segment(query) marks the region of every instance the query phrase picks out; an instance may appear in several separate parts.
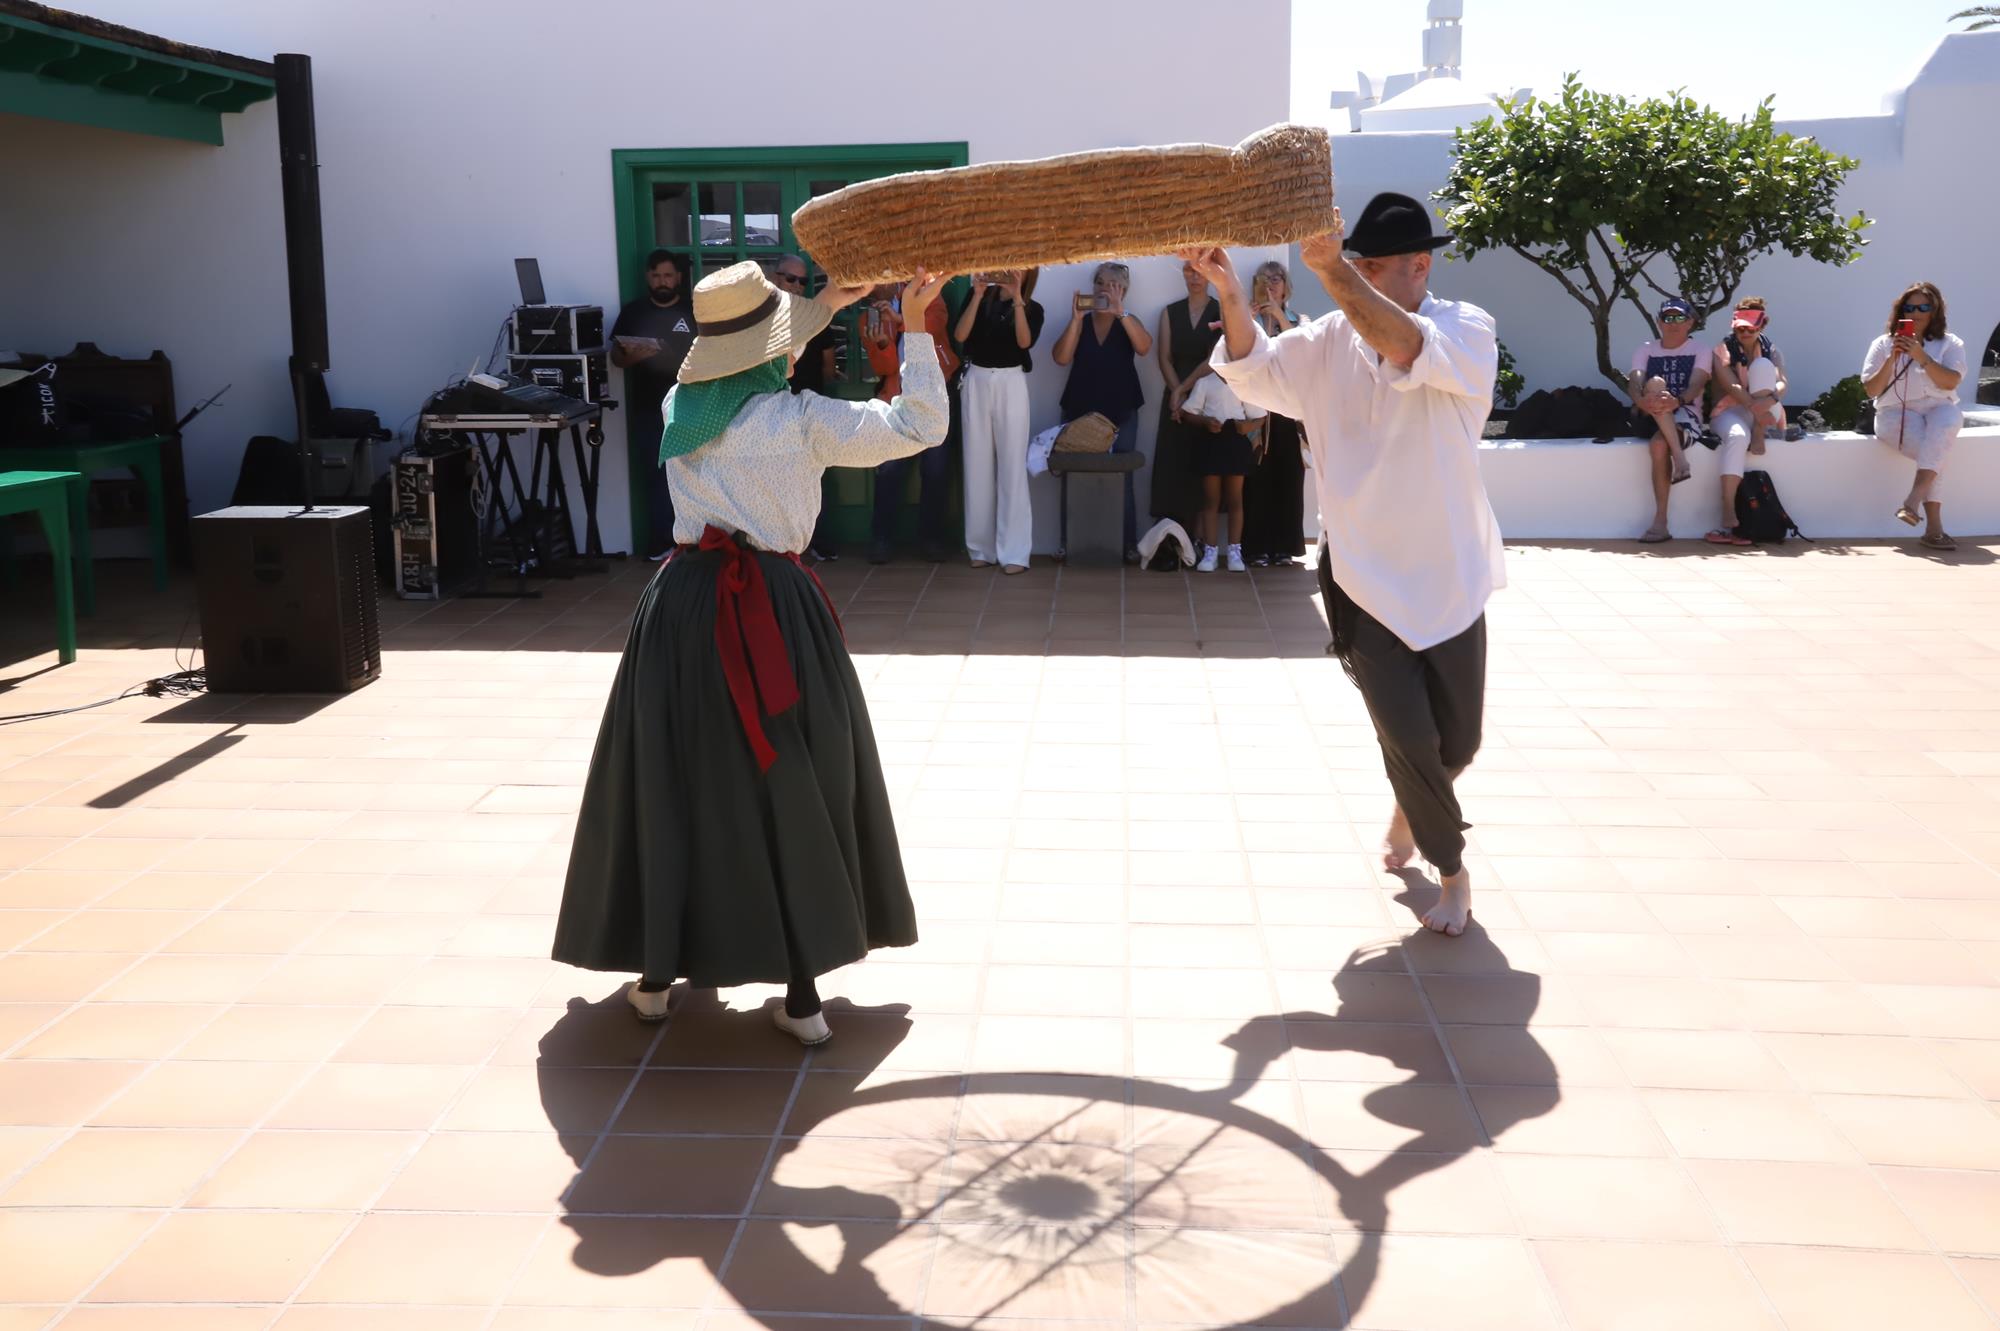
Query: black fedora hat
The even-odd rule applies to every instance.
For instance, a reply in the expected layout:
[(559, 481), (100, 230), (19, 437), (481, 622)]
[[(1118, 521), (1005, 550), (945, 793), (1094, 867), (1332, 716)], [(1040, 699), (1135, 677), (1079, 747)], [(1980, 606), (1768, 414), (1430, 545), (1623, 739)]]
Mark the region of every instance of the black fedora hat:
[(1354, 226), (1348, 230), (1344, 240), (1344, 250), (1355, 257), (1380, 258), (1434, 250), (1451, 243), (1451, 234), (1433, 235), (1430, 213), (1420, 202), (1405, 195), (1385, 191), (1376, 195), (1366, 206)]

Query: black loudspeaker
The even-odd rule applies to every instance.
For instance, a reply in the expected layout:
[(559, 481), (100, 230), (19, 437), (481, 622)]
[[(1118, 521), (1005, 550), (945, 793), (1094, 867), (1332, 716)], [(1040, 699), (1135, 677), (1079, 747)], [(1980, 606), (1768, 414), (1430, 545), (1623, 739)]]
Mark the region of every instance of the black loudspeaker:
[(325, 371), (329, 366), (326, 295), (311, 62), (304, 54), (279, 54), (274, 57), (284, 219), (291, 314), (293, 357), (305, 371)]
[(363, 507), (314, 508), (230, 507), (191, 520), (205, 670), (211, 692), (339, 693), (353, 691), (381, 675), (378, 594), (369, 510)]

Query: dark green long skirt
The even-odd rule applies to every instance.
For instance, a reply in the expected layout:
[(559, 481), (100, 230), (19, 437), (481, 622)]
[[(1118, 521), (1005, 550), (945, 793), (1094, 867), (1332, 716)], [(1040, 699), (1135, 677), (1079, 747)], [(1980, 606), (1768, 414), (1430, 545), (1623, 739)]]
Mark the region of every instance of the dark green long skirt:
[(585, 787), (552, 954), (569, 965), (717, 987), (815, 977), (862, 958), (871, 948), (912, 945), (918, 937), (890, 805), (862, 690), (835, 620), (812, 577), (788, 559), (757, 554), (798, 684), (799, 702), (761, 724), (778, 758), (761, 773), (728, 692), (714, 634), (719, 553), (683, 551), (663, 565), (642, 597), (606, 709)]

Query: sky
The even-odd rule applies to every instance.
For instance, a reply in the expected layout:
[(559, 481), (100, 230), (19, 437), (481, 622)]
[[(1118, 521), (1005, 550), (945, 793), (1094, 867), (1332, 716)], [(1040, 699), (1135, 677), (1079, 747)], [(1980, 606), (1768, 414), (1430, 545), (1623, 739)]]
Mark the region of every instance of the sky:
[[(1972, 0), (1817, 0), (1763, 0), (1730, 6), (1710, 6), (1697, 0), (1671, 7), (1625, 0), (1464, 0), (1464, 78), (1474, 89), (1502, 92), (1525, 86), (1544, 96), (1556, 93), (1566, 72), (1575, 71), (1594, 90), (1652, 96), (1680, 88), (1726, 114), (1748, 113), (1765, 95), (1775, 95), (1780, 118), (1878, 114), (1884, 94), (1909, 82), (1939, 38), (1964, 26), (1947, 20)], [(1379, 78), (1419, 68), (1426, 0), (1293, 0), (1293, 118), (1329, 124), (1328, 98), (1334, 90), (1354, 88), (1356, 68)], [(1740, 57), (1719, 54), (1725, 46), (1744, 52)]]

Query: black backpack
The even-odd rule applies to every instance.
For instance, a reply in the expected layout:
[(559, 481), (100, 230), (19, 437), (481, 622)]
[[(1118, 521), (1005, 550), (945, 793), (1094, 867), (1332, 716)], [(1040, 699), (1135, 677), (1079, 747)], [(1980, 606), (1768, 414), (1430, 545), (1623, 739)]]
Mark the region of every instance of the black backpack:
[(1797, 535), (1806, 540), (1782, 504), (1769, 473), (1762, 470), (1751, 470), (1744, 474), (1736, 494), (1735, 503), (1737, 529), (1740, 534), (1758, 543), (1783, 543), (1789, 536)]

